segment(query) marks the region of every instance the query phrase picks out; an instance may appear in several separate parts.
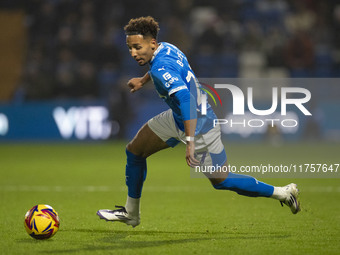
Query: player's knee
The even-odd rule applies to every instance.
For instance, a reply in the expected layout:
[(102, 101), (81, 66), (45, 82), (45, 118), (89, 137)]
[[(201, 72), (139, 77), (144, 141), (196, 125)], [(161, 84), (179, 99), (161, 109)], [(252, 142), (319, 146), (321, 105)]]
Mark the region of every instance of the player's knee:
[(129, 142), (126, 147), (126, 150), (137, 156), (140, 156), (140, 152), (139, 154), (132, 142)]
[(223, 189), (223, 184), (221, 183), (223, 183), (225, 179), (217, 178), (212, 178), (214, 179), (209, 179), (213, 188), (218, 189)]
[(135, 156), (142, 157), (146, 158), (147, 157), (146, 153), (141, 150), (138, 150), (138, 148), (135, 148), (137, 147), (131, 142), (127, 144), (126, 149), (128, 151), (134, 154)]
[(126, 146), (126, 150), (132, 152), (133, 148), (133, 147), (130, 141)]
[(212, 184), (212, 185), (214, 189), (218, 190), (222, 189), (222, 186), (218, 184)]

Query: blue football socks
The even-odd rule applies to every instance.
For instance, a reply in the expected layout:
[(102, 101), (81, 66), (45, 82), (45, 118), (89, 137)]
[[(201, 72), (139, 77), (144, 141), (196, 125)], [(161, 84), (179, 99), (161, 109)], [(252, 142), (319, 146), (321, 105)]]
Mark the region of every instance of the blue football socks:
[[(258, 181), (254, 177), (246, 175), (242, 175), (233, 173), (229, 173), (228, 177), (222, 182), (218, 184), (214, 185), (214, 188), (224, 190), (229, 190), (234, 191), (241, 195), (252, 197), (269, 197), (273, 195), (274, 187), (265, 183)], [(142, 192), (143, 184), (146, 178), (147, 170), (146, 158), (135, 155), (127, 150), (126, 151), (127, 158), (126, 171), (126, 184), (128, 187), (128, 196), (136, 199), (140, 198)]]
[(146, 178), (147, 170), (146, 158), (138, 156), (135, 155), (127, 150), (126, 151), (127, 158), (126, 171), (126, 184), (128, 187), (128, 196), (134, 198), (140, 198), (142, 192), (143, 184)]
[(236, 192), (241, 195), (252, 197), (269, 197), (273, 194), (274, 188), (273, 186), (266, 184), (255, 179), (254, 177), (246, 175), (235, 174), (230, 172), (227, 178), (222, 182), (216, 185), (214, 185), (214, 188), (218, 189), (235, 191)]

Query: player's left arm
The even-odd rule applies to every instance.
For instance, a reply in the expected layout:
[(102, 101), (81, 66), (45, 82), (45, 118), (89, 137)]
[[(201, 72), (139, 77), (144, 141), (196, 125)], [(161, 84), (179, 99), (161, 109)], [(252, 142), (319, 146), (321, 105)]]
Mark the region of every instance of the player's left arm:
[(142, 88), (145, 84), (151, 80), (151, 78), (149, 72), (147, 72), (143, 77), (139, 77), (130, 79), (127, 84), (130, 89), (130, 92), (133, 93), (137, 91)]

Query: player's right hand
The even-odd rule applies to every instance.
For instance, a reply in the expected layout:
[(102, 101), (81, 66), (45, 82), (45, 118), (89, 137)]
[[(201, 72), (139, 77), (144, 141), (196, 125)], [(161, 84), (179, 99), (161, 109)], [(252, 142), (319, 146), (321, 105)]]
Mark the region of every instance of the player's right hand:
[(192, 167), (199, 166), (200, 164), (200, 162), (196, 159), (194, 154), (195, 150), (195, 145), (193, 141), (191, 142), (187, 142), (186, 149), (186, 159), (188, 166)]
[(139, 78), (133, 78), (129, 80), (127, 84), (130, 89), (130, 92), (133, 93), (142, 88), (144, 84), (142, 82), (142, 78), (138, 77)]

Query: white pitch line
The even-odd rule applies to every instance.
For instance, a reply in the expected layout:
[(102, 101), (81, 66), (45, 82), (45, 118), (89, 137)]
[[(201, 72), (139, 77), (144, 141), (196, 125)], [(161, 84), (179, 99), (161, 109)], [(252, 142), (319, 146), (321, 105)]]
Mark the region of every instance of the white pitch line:
[[(122, 186), (66, 186), (40, 186), (18, 185), (0, 185), (0, 192), (90, 192), (103, 192), (126, 191), (128, 187)], [(145, 186), (142, 191), (151, 192), (188, 192), (207, 192), (214, 189), (209, 185), (199, 187), (177, 186)], [(300, 193), (313, 193), (318, 192), (325, 193), (329, 193), (333, 192), (338, 193), (340, 192), (340, 186), (324, 186), (308, 187), (304, 188), (300, 186)]]
[(0, 191), (15, 192), (78, 192), (104, 192), (121, 190), (121, 188), (118, 188), (114, 189), (114, 187), (104, 186), (39, 186), (19, 185), (2, 185), (4, 186), (0, 186)]

